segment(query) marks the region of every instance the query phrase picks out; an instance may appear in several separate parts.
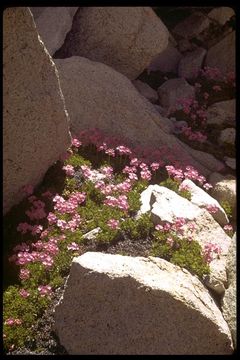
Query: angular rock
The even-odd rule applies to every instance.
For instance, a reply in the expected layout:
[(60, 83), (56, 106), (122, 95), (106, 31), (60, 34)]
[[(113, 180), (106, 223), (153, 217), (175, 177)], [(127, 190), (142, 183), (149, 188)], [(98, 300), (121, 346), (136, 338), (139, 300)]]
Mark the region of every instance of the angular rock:
[(232, 335), (234, 347), (236, 348), (237, 343), (236, 334), (236, 325), (237, 315), (236, 311), (237, 305), (236, 292), (237, 294), (236, 284), (237, 280), (236, 279), (236, 234), (232, 237), (232, 242), (230, 246), (229, 251), (227, 258), (227, 270), (229, 285), (225, 292), (224, 296), (222, 300), (222, 310), (223, 316), (227, 323), (230, 329)]
[(74, 19), (72, 28), (63, 46), (55, 56), (57, 58), (65, 58), (73, 56), (78, 56), (85, 57), (91, 60), (100, 62), (108, 65), (132, 80), (137, 78), (149, 64), (153, 58), (167, 47), (169, 34), (167, 29), (160, 19), (150, 7), (84, 7), (79, 9)]
[(230, 35), (225, 36), (222, 40), (208, 50), (205, 62), (205, 66), (214, 67), (215, 67), (219, 68), (222, 72), (224, 74), (231, 71), (235, 72), (236, 65), (235, 62), (236, 44), (236, 40), (235, 31), (234, 31), (229, 34)]
[(174, 78), (176, 79), (172, 79), (168, 80), (161, 85), (158, 89), (159, 100), (160, 104), (161, 105), (165, 108), (170, 109), (174, 109), (177, 105), (177, 100), (188, 98), (195, 98), (195, 91), (194, 87), (190, 85), (184, 79)]
[(213, 20), (217, 21), (220, 25), (224, 25), (231, 17), (235, 15), (235, 11), (232, 8), (228, 7), (219, 7), (213, 9), (208, 13), (208, 17), (212, 19)]
[(204, 48), (199, 47), (193, 51), (185, 54), (180, 61), (178, 67), (178, 76), (187, 79), (195, 79), (197, 76), (202, 65), (205, 56), (207, 52)]
[(28, 8), (14, 7), (5, 9), (3, 20), (3, 80), (3, 109), (3, 185), (4, 197), (3, 201), (4, 213), (8, 211), (12, 206), (22, 200), (24, 196), (21, 187), (28, 184), (35, 186), (40, 182), (48, 169), (70, 145), (71, 141), (68, 126), (69, 117), (65, 109), (65, 104), (59, 82), (58, 73), (55, 66), (43, 44), (39, 39), (31, 13)]
[(188, 40), (183, 38), (184, 39), (179, 40), (178, 43), (178, 50), (182, 53), (186, 52), (187, 51), (193, 51), (195, 49), (195, 45)]
[(194, 13), (176, 25), (172, 31), (173, 34), (185, 38), (190, 39), (197, 36), (199, 34), (209, 26), (210, 22), (208, 18), (203, 13), (199, 12), (194, 12)]
[(72, 20), (74, 15), (78, 8), (78, 7), (44, 7), (43, 10), (36, 12), (33, 10), (33, 14), (37, 29), (50, 55), (52, 55), (63, 45), (66, 35), (70, 30), (72, 26)]
[(231, 240), (221, 227), (205, 209), (202, 209), (192, 203), (188, 200), (180, 196), (173, 191), (160, 185), (155, 185), (150, 188), (148, 187), (141, 195), (141, 201), (142, 203), (139, 214), (143, 214), (146, 209), (148, 211), (150, 204), (151, 219), (155, 225), (165, 222), (174, 223), (176, 217), (182, 217), (187, 221), (194, 221), (196, 224), (196, 229), (192, 232), (192, 236), (203, 248), (206, 244), (211, 243), (219, 245), (221, 248), (221, 256), (218, 258), (215, 254), (215, 262), (211, 264), (211, 274), (206, 279), (206, 285), (219, 294), (219, 292), (223, 293), (226, 283), (226, 261), (225, 257), (226, 257)]
[(133, 80), (132, 82), (133, 84), (142, 96), (143, 96), (150, 101), (150, 102), (155, 103), (158, 101), (158, 96), (157, 92), (153, 89), (147, 84), (139, 80)]
[(101, 228), (99, 227), (96, 228), (88, 232), (82, 236), (85, 239), (90, 240), (94, 240), (99, 232), (101, 231)]
[(231, 168), (231, 169), (236, 170), (236, 160), (235, 158), (231, 158), (226, 156), (224, 158), (225, 164)]
[(213, 197), (220, 203), (223, 201), (227, 201), (233, 210), (233, 219), (236, 219), (236, 179), (223, 179), (217, 182), (216, 182), (211, 192), (212, 197)]
[(154, 258), (133, 257), (89, 252), (77, 258), (74, 258), (64, 294), (55, 310), (55, 327), (61, 343), (66, 349), (69, 354), (139, 355), (144, 354), (172, 355), (203, 354), (232, 354), (231, 336), (228, 327), (215, 303), (201, 282), (187, 271), (180, 268), (162, 259)]
[(170, 72), (177, 73), (178, 65), (180, 60), (182, 56), (179, 52), (173, 45), (169, 43), (166, 49), (159, 54), (152, 60), (147, 69), (149, 72), (152, 71), (161, 71), (162, 73), (166, 73)]
[(191, 202), (201, 208), (206, 208), (206, 206), (210, 205), (215, 206), (219, 209), (218, 210), (217, 212), (211, 214), (216, 221), (222, 226), (223, 226), (229, 223), (229, 221), (225, 212), (217, 200), (210, 196), (207, 192), (202, 189), (189, 179), (185, 179), (182, 183), (182, 186), (187, 186), (188, 190), (191, 194)]
[(223, 145), (228, 144), (234, 146), (235, 144), (236, 135), (236, 131), (235, 128), (227, 128), (223, 130), (222, 130), (218, 139), (218, 141), (219, 145)]
[[(234, 176), (229, 174), (224, 176), (224, 175), (221, 174), (216, 172), (214, 172), (209, 176), (208, 181), (209, 183), (214, 186), (219, 182), (223, 181), (224, 180), (236, 180), (236, 178)], [(209, 191), (212, 193), (212, 190)]]
[(181, 148), (185, 148), (185, 144), (180, 141), (172, 135), (165, 132), (166, 127), (166, 123), (157, 110), (155, 106), (141, 96), (129, 80), (124, 76), (106, 65), (88, 60), (80, 57), (73, 57), (66, 59), (54, 59), (59, 72), (61, 84), (70, 118), (71, 122), (71, 130), (76, 135), (83, 130), (97, 127), (109, 135), (113, 135), (122, 138), (128, 138), (130, 145), (158, 147), (165, 145), (170, 148), (167, 157), (172, 152), (172, 156), (176, 158), (182, 163), (196, 167), (204, 176), (217, 169), (215, 168), (208, 170), (208, 165), (202, 166), (196, 161), (192, 159), (188, 149), (181, 151)]
[(229, 126), (236, 126), (236, 99), (231, 99), (233, 100), (229, 100), (215, 103), (207, 108), (207, 124), (212, 125), (216, 125), (220, 126), (224, 125)]

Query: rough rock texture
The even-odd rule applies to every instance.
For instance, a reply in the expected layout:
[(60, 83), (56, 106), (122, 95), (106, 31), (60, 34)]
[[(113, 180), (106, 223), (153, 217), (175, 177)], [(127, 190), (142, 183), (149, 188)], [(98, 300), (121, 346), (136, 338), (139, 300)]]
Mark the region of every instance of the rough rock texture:
[(213, 20), (217, 21), (219, 24), (224, 25), (231, 17), (235, 15), (235, 11), (232, 8), (228, 7), (219, 7), (213, 9), (208, 13), (208, 17), (212, 19)]
[(234, 346), (236, 347), (236, 325), (237, 315), (236, 310), (237, 306), (236, 292), (237, 294), (236, 284), (237, 280), (236, 279), (236, 232), (232, 239), (232, 242), (230, 246), (229, 251), (227, 258), (227, 269), (228, 279), (229, 285), (226, 291), (222, 301), (222, 309), (223, 315), (228, 324), (232, 335), (233, 341)]
[(225, 155), (224, 160), (227, 166), (229, 166), (231, 169), (236, 170), (236, 160), (235, 158), (231, 158), (226, 156)]
[(56, 68), (43, 44), (39, 39), (32, 16), (28, 8), (9, 8), (4, 11), (3, 24), (3, 90), (3, 111), (3, 190), (4, 196), (3, 203), (4, 213), (8, 211), (12, 205), (16, 204), (25, 196), (20, 189), (25, 184), (37, 185), (42, 179), (48, 168), (58, 159), (60, 154), (66, 151), (71, 142), (68, 127), (68, 115), (65, 109), (65, 104), (59, 84), (58, 74)]
[(236, 219), (236, 180), (226, 179), (222, 179), (215, 184), (211, 192), (211, 195), (219, 202), (225, 201), (229, 202), (230, 205), (233, 210), (233, 219)]
[(188, 221), (195, 221), (197, 226), (192, 234), (194, 238), (203, 248), (205, 244), (210, 243), (218, 244), (222, 248), (221, 256), (215, 260), (215, 262), (211, 264), (211, 274), (206, 279), (206, 285), (214, 291), (223, 294), (227, 284), (226, 267), (226, 257), (231, 240), (224, 231), (208, 212), (207, 210), (199, 208), (198, 206), (193, 204), (188, 200), (180, 196), (173, 191), (158, 185), (150, 185), (141, 195), (141, 207), (138, 215), (150, 210), (151, 214), (151, 218), (155, 225), (164, 222), (174, 223), (176, 217), (182, 217)]
[(172, 31), (173, 35), (177, 35), (184, 38), (190, 39), (197, 36), (199, 34), (209, 26), (210, 22), (208, 18), (203, 13), (199, 12), (194, 12), (194, 13), (176, 25)]
[(223, 126), (221, 125), (232, 126), (236, 127), (236, 101), (237, 100), (233, 99), (231, 100), (223, 101), (215, 103), (207, 108), (207, 124), (216, 125)]
[(206, 206), (211, 205), (215, 206), (219, 209), (218, 210), (217, 212), (211, 214), (216, 221), (222, 226), (223, 226), (229, 223), (229, 221), (226, 214), (224, 210), (221, 206), (218, 201), (212, 197), (205, 191), (195, 184), (195, 183), (188, 179), (186, 179), (182, 182), (182, 186), (187, 186), (188, 190), (191, 194), (191, 202), (201, 208), (206, 208)]
[(179, 77), (182, 77), (186, 79), (192, 79), (196, 78), (202, 65), (205, 56), (207, 52), (205, 49), (199, 47), (195, 50), (191, 52), (186, 53), (182, 58), (179, 63), (178, 68), (178, 73)]
[(139, 93), (150, 101), (150, 102), (155, 103), (156, 103), (158, 99), (158, 95), (156, 91), (153, 89), (147, 84), (139, 80), (133, 80), (133, 84), (139, 92)]
[[(214, 172), (209, 176), (208, 181), (209, 183), (214, 186), (219, 182), (221, 182), (223, 180), (236, 180), (236, 176), (235, 178), (234, 176), (229, 174), (227, 175), (223, 175), (219, 173), (215, 172)], [(209, 191), (212, 192), (212, 190)]]
[(231, 71), (235, 71), (236, 66), (235, 62), (236, 44), (236, 40), (235, 31), (233, 31), (219, 42), (208, 50), (205, 63), (205, 66), (214, 67), (216, 67), (220, 69), (224, 74), (227, 72)]
[(145, 145), (159, 147), (166, 145), (173, 149), (173, 157), (177, 157), (180, 161), (194, 166), (205, 176), (214, 171), (217, 171), (216, 167), (208, 169), (208, 165), (202, 166), (191, 158), (188, 149), (182, 152), (180, 148), (185, 148), (185, 144), (180, 141), (172, 135), (165, 132), (166, 124), (164, 120), (154, 106), (140, 95), (129, 79), (106, 65), (88, 60), (80, 57), (73, 57), (66, 59), (54, 59), (59, 72), (60, 80), (71, 122), (71, 131), (77, 135), (82, 130), (97, 127), (111, 135), (129, 138), (132, 145), (145, 146)]
[(235, 128), (227, 128), (223, 130), (222, 130), (218, 139), (219, 145), (229, 144), (234, 146), (235, 144), (236, 132)]
[(186, 98), (195, 98), (195, 90), (193, 86), (189, 85), (186, 81), (186, 80), (179, 78), (174, 78), (176, 79), (172, 79), (168, 80), (161, 85), (158, 89), (159, 101), (162, 106), (169, 109), (170, 108), (174, 108), (177, 104), (177, 100), (183, 99)]
[(75, 17), (71, 31), (68, 35), (64, 44), (60, 51), (56, 54), (55, 58), (64, 58), (74, 56), (79, 56), (103, 63), (110, 66), (119, 72), (125, 75), (132, 80), (137, 78), (148, 65), (155, 56), (160, 53), (167, 47), (169, 34), (167, 29), (160, 19), (150, 7), (84, 7), (79, 9)]
[(228, 327), (220, 311), (207, 291), (199, 280), (188, 272), (162, 259), (134, 257), (88, 252), (77, 258), (74, 258), (64, 294), (57, 307), (55, 315), (56, 329), (61, 342), (70, 354), (105, 354), (122, 354), (126, 355), (155, 354), (161, 355), (166, 354), (178, 355), (183, 354), (232, 354), (231, 336)]
[(73, 17), (78, 8), (79, 7), (43, 7), (39, 12), (38, 10), (35, 12), (34, 8), (30, 7), (33, 14), (37, 29), (50, 55), (52, 55), (63, 45), (66, 35), (70, 30), (72, 26)]
[(161, 71), (162, 73), (166, 73), (170, 72), (177, 73), (178, 65), (180, 60), (182, 56), (178, 50), (170, 43), (169, 43), (166, 49), (155, 57), (147, 68), (148, 72), (153, 71)]

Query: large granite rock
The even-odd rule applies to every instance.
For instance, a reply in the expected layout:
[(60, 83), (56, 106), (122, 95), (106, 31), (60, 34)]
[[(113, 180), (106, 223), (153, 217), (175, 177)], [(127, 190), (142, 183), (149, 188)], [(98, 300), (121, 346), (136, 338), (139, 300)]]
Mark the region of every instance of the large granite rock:
[(210, 22), (206, 15), (198, 11), (199, 12), (196, 11), (182, 21), (177, 24), (172, 31), (173, 35), (180, 37), (178, 38), (183, 38), (190, 39), (195, 37), (201, 33), (203, 31), (208, 28)]
[(225, 36), (222, 40), (208, 50), (206, 58), (205, 65), (211, 67), (215, 67), (219, 68), (222, 72), (224, 74), (228, 72), (233, 71), (235, 72), (236, 68), (235, 59), (236, 55), (236, 40), (235, 31), (234, 31), (229, 34), (230, 35)]
[(212, 9), (208, 14), (208, 17), (213, 20), (217, 21), (220, 25), (224, 25), (231, 17), (235, 15), (235, 11), (232, 8), (228, 7), (220, 7)]
[(176, 78), (165, 81), (158, 89), (159, 101), (159, 102), (162, 106), (170, 110), (170, 109), (175, 110), (173, 109), (178, 106), (177, 101), (182, 99), (195, 98), (195, 91), (194, 87), (189, 84), (188, 83), (185, 79), (181, 78)]
[(146, 83), (143, 82), (139, 80), (133, 80), (133, 82), (132, 82), (135, 87), (139, 92), (140, 94), (150, 101), (150, 102), (155, 103), (158, 101), (158, 96), (157, 92), (153, 89)]
[[(140, 95), (129, 79), (106, 65), (83, 58), (75, 56), (67, 59), (54, 59), (59, 72), (62, 89), (71, 121), (71, 129), (77, 136), (81, 130), (93, 128), (98, 128), (107, 133), (122, 138), (128, 138), (131, 145), (160, 147), (165, 145), (172, 149), (172, 156), (176, 158), (182, 163), (189, 164), (195, 167), (205, 176), (212, 172), (218, 170), (214, 167), (208, 170), (208, 164), (199, 166), (199, 162), (192, 159), (190, 153), (187, 148), (185, 151), (185, 145), (174, 136), (165, 132), (166, 127), (166, 123), (154, 106)], [(170, 155), (171, 149), (167, 155)], [(183, 152), (180, 150), (184, 148)]]
[(177, 73), (178, 65), (180, 60), (182, 56), (180, 52), (169, 42), (169, 43), (166, 49), (155, 57), (154, 58), (151, 62), (147, 68), (148, 72), (155, 71), (159, 71), (163, 73), (168, 73), (170, 72)]
[(71, 143), (68, 127), (68, 116), (59, 83), (57, 70), (43, 44), (39, 39), (32, 16), (28, 8), (13, 7), (5, 10), (3, 20), (3, 141), (3, 205), (4, 213), (23, 198), (24, 194), (21, 190), (22, 186), (28, 184), (36, 185), (40, 182), (48, 168), (58, 159), (60, 154), (65, 151)]
[(229, 252), (227, 258), (227, 270), (229, 285), (222, 300), (222, 309), (223, 315), (228, 324), (232, 335), (234, 346), (236, 348), (237, 343), (236, 334), (236, 329), (237, 315), (236, 311), (237, 307), (237, 299), (236, 297), (237, 293), (236, 284), (237, 286), (236, 271), (236, 232), (232, 239), (232, 242), (229, 248)]
[(188, 200), (180, 196), (173, 191), (165, 187), (157, 185), (151, 185), (141, 193), (141, 207), (139, 213), (140, 214), (150, 211), (152, 220), (155, 225), (164, 223), (165, 222), (174, 223), (176, 218), (179, 217), (183, 218), (187, 221), (193, 221), (196, 223), (196, 227), (192, 234), (193, 238), (203, 247), (209, 243), (217, 244), (222, 248), (221, 257), (215, 256), (214, 261), (211, 265), (211, 274), (204, 279), (206, 285), (218, 294), (222, 295), (224, 292), (227, 285), (226, 264), (226, 257), (231, 240), (221, 227), (205, 209), (202, 209)]
[(30, 7), (33, 14), (37, 29), (50, 55), (52, 55), (63, 45), (66, 35), (70, 30), (72, 26), (73, 17), (78, 8), (79, 7), (46, 7), (38, 8)]
[(192, 181), (188, 179), (186, 179), (182, 182), (182, 186), (187, 186), (188, 190), (191, 194), (191, 202), (201, 208), (205, 208), (210, 205), (211, 206), (215, 206), (218, 210), (218, 211), (211, 214), (216, 221), (222, 226), (223, 226), (229, 223), (228, 217), (227, 216), (224, 210), (221, 206), (218, 201), (211, 196), (205, 191), (198, 186)]
[(55, 327), (61, 343), (71, 355), (82, 355), (86, 354), (105, 355), (175, 355), (232, 354), (231, 336), (228, 327), (215, 303), (201, 282), (187, 271), (162, 259), (154, 258), (134, 257), (88, 252), (77, 258), (74, 258), (63, 296), (55, 310)]
[(207, 108), (207, 124), (211, 125), (224, 126), (236, 126), (236, 101), (237, 100), (233, 99), (231, 100), (223, 101), (215, 103)]
[(79, 9), (74, 19), (72, 28), (66, 39), (65, 43), (55, 57), (58, 58), (64, 58), (74, 56), (79, 56), (103, 63), (112, 67), (132, 80), (137, 78), (148, 65), (155, 56), (160, 53), (167, 47), (169, 34), (167, 29), (160, 19), (150, 7), (84, 7)]
[(204, 48), (203, 48), (198, 47), (200, 48), (198, 48), (191, 52), (186, 53), (181, 59), (178, 66), (178, 73), (179, 77), (182, 77), (186, 79), (194, 79), (198, 76), (199, 70), (200, 70), (205, 56), (207, 52)]

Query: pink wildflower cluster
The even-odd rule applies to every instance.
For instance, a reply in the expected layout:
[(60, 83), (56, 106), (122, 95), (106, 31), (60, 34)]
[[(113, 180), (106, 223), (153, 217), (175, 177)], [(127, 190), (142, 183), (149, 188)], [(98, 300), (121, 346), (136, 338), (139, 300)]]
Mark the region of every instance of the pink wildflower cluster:
[(52, 289), (50, 285), (40, 285), (39, 287), (38, 285), (38, 290), (40, 294), (41, 297), (50, 296), (52, 295)]
[(67, 246), (67, 248), (68, 250), (77, 251), (81, 248), (79, 248), (79, 245), (74, 242), (73, 242)]
[(45, 208), (45, 204), (43, 201), (34, 199), (37, 197), (33, 197), (30, 201), (30, 203), (31, 201), (33, 206), (28, 210), (24, 213), (31, 219), (29, 220), (39, 220), (45, 218), (47, 215), (44, 209)]
[[(176, 180), (181, 182), (181, 181), (185, 179), (189, 179), (194, 181), (198, 181), (199, 184), (203, 186), (203, 188), (207, 190), (211, 188), (213, 186), (206, 182), (206, 178), (198, 173), (198, 171), (191, 166), (186, 166), (186, 171), (184, 171), (181, 169), (175, 169), (175, 167), (171, 165), (169, 165), (165, 166), (169, 176), (174, 178)], [(183, 190), (183, 188), (181, 184), (180, 183), (179, 190)]]
[(40, 225), (31, 225), (25, 222), (26, 223), (19, 223), (17, 227), (17, 231), (21, 232), (22, 234), (26, 234), (28, 231), (31, 232), (32, 235), (40, 234), (43, 229), (44, 228)]
[(77, 148), (79, 148), (82, 144), (76, 137), (74, 138), (72, 138), (72, 143), (71, 141), (72, 145), (73, 146)]
[(205, 66), (204, 68), (200, 70), (200, 75), (204, 77), (209, 80), (215, 80), (217, 81), (222, 80), (223, 76), (221, 71), (220, 69), (215, 67), (211, 67)]
[(233, 230), (233, 229), (232, 225), (228, 224), (223, 227), (223, 228), (226, 232), (230, 232), (230, 234)]
[(72, 232), (74, 232), (79, 226), (81, 222), (81, 218), (79, 214), (74, 214), (71, 220), (67, 222), (68, 221), (62, 220), (57, 220), (57, 225), (62, 231), (69, 230)]
[(119, 220), (114, 219), (110, 219), (107, 223), (108, 226), (113, 229), (118, 229), (119, 227)]
[(120, 195), (119, 197), (107, 196), (105, 200), (104, 199), (104, 204), (113, 207), (117, 207), (121, 210), (126, 211), (128, 210), (129, 206), (126, 195)]
[(75, 173), (74, 168), (72, 165), (66, 165), (65, 167), (64, 165), (62, 169), (65, 170), (67, 176), (74, 176)]
[(209, 264), (214, 258), (214, 253), (218, 255), (218, 257), (221, 253), (221, 247), (219, 245), (211, 243), (207, 243), (206, 245), (205, 243), (203, 250), (203, 254), (205, 258), (205, 259)]
[(22, 324), (22, 320), (14, 318), (9, 318), (3, 323), (6, 325), (12, 326), (16, 325), (20, 325)]
[(210, 204), (206, 206), (207, 211), (212, 214), (217, 213), (219, 211), (219, 207), (216, 205), (214, 205)]
[[(188, 241), (192, 241), (193, 239), (192, 234), (196, 227), (194, 223), (195, 222), (187, 222), (185, 218), (180, 217), (176, 217), (173, 223), (165, 222), (163, 225), (161, 224), (156, 225), (155, 228), (156, 230), (161, 231), (168, 233), (169, 233), (169, 235), (177, 234), (178, 238), (182, 238), (184, 237), (188, 239)], [(174, 242), (171, 236), (170, 236), (167, 241), (168, 244), (172, 247), (174, 244)]]
[[(53, 199), (54, 204), (55, 202), (54, 209), (57, 211), (62, 214), (67, 214), (65, 213), (72, 214), (76, 211), (76, 210), (78, 206), (79, 205), (84, 202), (86, 198), (86, 193), (76, 192), (72, 194), (68, 200), (66, 200), (62, 197), (58, 195), (56, 195)], [(50, 216), (50, 221), (54, 223), (55, 219), (53, 215)]]
[(26, 298), (30, 296), (30, 294), (27, 290), (23, 289), (20, 289), (19, 293), (21, 297)]

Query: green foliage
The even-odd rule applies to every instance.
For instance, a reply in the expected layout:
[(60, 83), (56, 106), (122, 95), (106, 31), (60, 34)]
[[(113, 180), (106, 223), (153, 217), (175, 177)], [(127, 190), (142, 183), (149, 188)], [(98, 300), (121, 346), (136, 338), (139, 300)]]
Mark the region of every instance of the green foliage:
[(179, 187), (180, 183), (178, 181), (174, 180), (169, 177), (167, 179), (163, 181), (158, 185), (163, 186), (164, 186), (171, 190), (175, 192), (179, 195), (185, 198), (190, 201), (191, 199), (191, 193), (187, 190), (179, 190)]
[(126, 220), (121, 223), (121, 229), (125, 235), (129, 238), (133, 240), (136, 240), (148, 237), (150, 234), (153, 228), (153, 224), (150, 218), (150, 213), (146, 213), (142, 215), (137, 219), (131, 218), (124, 219)]
[(73, 153), (68, 159), (64, 161), (64, 165), (70, 165), (74, 167), (74, 168), (78, 168), (83, 165), (91, 166), (91, 162), (83, 157), (79, 154), (76, 152)]
[[(193, 274), (198, 275), (201, 279), (205, 275), (210, 273), (210, 269), (203, 256), (201, 247), (198, 242), (193, 240), (191, 241), (185, 238), (180, 239), (177, 235), (169, 232), (165, 232), (155, 231), (153, 235), (154, 235), (154, 239), (151, 252), (151, 255), (160, 257), (172, 263), (181, 267), (185, 268)], [(168, 237), (171, 237), (174, 241), (172, 246), (166, 242)]]
[(224, 200), (220, 201), (220, 204), (224, 210), (229, 219), (231, 219), (232, 218), (233, 210), (230, 204), (227, 200)]

